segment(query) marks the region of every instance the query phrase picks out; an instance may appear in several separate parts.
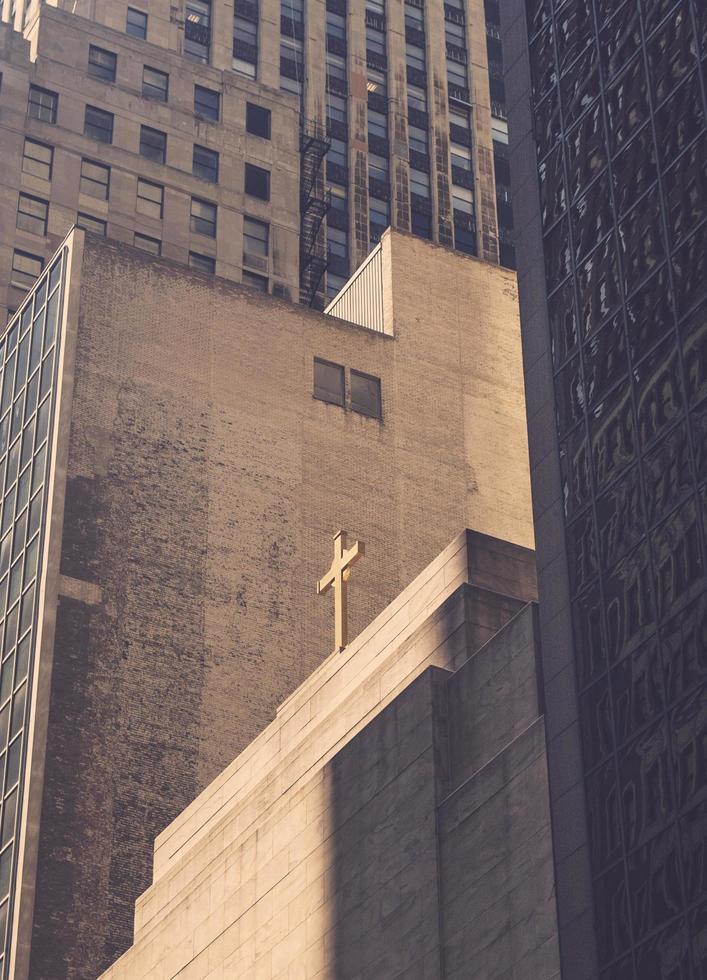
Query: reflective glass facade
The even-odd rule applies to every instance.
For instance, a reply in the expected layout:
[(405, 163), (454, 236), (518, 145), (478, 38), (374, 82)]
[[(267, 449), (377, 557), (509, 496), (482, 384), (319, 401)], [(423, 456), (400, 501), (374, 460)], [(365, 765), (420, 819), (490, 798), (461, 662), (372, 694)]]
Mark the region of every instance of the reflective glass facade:
[(0, 783), (2, 805), (0, 815), (0, 975), (9, 977), (7, 961), (17, 859), (17, 831), (23, 796), (26, 746), (34, 660), (36, 623), (48, 492), (48, 463), (51, 459), (52, 423), (57, 362), (58, 330), (62, 301), (65, 249), (40, 278), (25, 302), (10, 322), (0, 340), (0, 484), (2, 488), (2, 513), (0, 519), (0, 614), (1, 661), (0, 670)]
[(526, 10), (546, 295), (555, 401), (555, 443), (560, 459), (565, 543), (598, 963), (602, 980), (702, 979), (707, 977), (707, 597), (705, 577), (707, 505), (707, 271), (705, 88), (707, 4), (700, 0), (526, 0)]

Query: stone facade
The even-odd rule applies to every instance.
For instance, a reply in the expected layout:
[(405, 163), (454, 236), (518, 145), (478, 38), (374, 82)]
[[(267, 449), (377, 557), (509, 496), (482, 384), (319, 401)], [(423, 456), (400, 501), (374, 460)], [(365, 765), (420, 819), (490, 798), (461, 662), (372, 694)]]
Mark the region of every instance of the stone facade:
[(551, 980), (559, 976), (543, 721), (538, 697), (536, 619), (532, 552), (466, 531), (421, 573), (342, 654), (332, 654), (279, 709), (275, 720), (156, 840), (153, 884), (137, 901), (134, 946), (103, 976), (103, 980), (216, 977), (423, 980)]

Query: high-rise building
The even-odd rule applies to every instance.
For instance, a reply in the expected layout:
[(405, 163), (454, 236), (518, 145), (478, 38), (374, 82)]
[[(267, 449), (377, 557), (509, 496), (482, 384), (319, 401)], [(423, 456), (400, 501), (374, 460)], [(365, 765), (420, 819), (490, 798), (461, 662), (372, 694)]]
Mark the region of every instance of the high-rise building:
[[(56, 241), (45, 241), (40, 225), (48, 223), (61, 238), (79, 214), (84, 224), (121, 238), (137, 234), (140, 246), (191, 262), (237, 280), (243, 276), (269, 290), (292, 291), (293, 268), (302, 302), (317, 305), (334, 296), (389, 225), (495, 263), (513, 267), (514, 255), (498, 2), (477, 0), (386, 5), (384, 0), (240, 0), (212, 5), (210, 0), (154, 0), (148, 5), (140, 0), (60, 0), (50, 5), (34, 0), (2, 0), (2, 18), (31, 39), (28, 83), (15, 85), (16, 113), (8, 170), (16, 180), (24, 135), (45, 148), (30, 150), (29, 176), (46, 172), (49, 151), (74, 157), (74, 167), (53, 171), (64, 187), (9, 184), (5, 192), (8, 221), (15, 193), (37, 199), (23, 204), (20, 228), (31, 225), (39, 239), (14, 246), (10, 223), (3, 244), (19, 251), (17, 279), (34, 275), (40, 255), (51, 255)], [(271, 255), (253, 267), (243, 262), (241, 216), (272, 223)], [(79, 200), (78, 161), (86, 160), (86, 179), (105, 184), (105, 172), (90, 169), (97, 164), (123, 175), (103, 198), (103, 209)], [(245, 101), (273, 114), (269, 123), (253, 116), (256, 136), (271, 131), (271, 149), (248, 138)], [(150, 187), (139, 197), (136, 180), (164, 187), (162, 205)], [(294, 146), (300, 179), (299, 191), (292, 186)], [(292, 245), (292, 213), (300, 243)]]
[[(3, 976), (19, 980), (84, 980), (105, 970), (131, 943), (134, 903), (151, 881), (152, 840), (270, 723), (279, 704), (330, 654), (333, 644), (331, 605), (314, 588), (330, 561), (331, 535), (342, 527), (366, 543), (349, 606), (352, 641), (465, 526), (525, 553), (533, 546), (515, 273), (389, 229), (328, 316), (77, 229), (71, 233), (0, 337), (0, 454), (3, 510), (0, 519), (0, 750), (3, 810), (0, 816), (0, 906)], [(478, 645), (500, 628), (533, 593), (502, 585), (505, 547), (483, 551), (499, 596), (472, 602), (467, 613)]]
[(707, 976), (707, 579), (705, 572), (707, 505), (707, 267), (705, 89), (707, 5), (699, 0), (512, 0), (503, 11), (520, 297), (538, 562), (550, 782), (563, 976), (575, 980), (696, 980)]

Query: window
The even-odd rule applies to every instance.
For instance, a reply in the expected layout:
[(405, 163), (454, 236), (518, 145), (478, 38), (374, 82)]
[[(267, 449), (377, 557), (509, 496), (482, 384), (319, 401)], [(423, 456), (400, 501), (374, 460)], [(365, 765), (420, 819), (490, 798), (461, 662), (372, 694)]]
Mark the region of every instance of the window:
[(411, 228), (412, 234), (429, 239), (431, 238), (431, 219), (428, 214), (422, 213), (413, 209), (411, 212)]
[(126, 30), (127, 34), (136, 38), (145, 39), (147, 35), (147, 26), (148, 14), (134, 8), (128, 7), (127, 13)]
[(212, 238), (216, 238), (217, 206), (213, 203), (196, 198), (191, 198), (191, 208), (190, 227), (191, 231)]
[(219, 153), (210, 149), (195, 144), (193, 148), (193, 175), (202, 179), (214, 183), (218, 182), (219, 168)]
[(453, 185), (452, 192), (452, 198), (453, 210), (467, 215), (473, 215), (474, 211), (473, 200), (473, 193), (471, 189)]
[(257, 33), (257, 25), (242, 17), (234, 16), (233, 56), (233, 70), (253, 80), (256, 76), (258, 42)]
[(424, 112), (427, 111), (427, 97), (425, 89), (408, 83), (407, 88), (408, 108)]
[(189, 261), (188, 263), (190, 267), (199, 271), (211, 274), (215, 274), (215, 260), (213, 257), (193, 252), (189, 252)]
[(346, 83), (346, 66), (345, 59), (341, 56), (328, 52), (326, 58), (326, 67), (327, 81), (333, 80)]
[(330, 146), (326, 158), (328, 162), (342, 167), (346, 167), (347, 160), (346, 143), (342, 140), (333, 137), (330, 141)]
[(368, 133), (369, 137), (372, 135), (386, 140), (388, 136), (388, 119), (386, 114), (372, 110), (369, 106), (368, 111)]
[(281, 75), (301, 81), (303, 77), (304, 65), (303, 44), (301, 40), (295, 38), (281, 37), (280, 46), (280, 71)]
[(333, 121), (346, 124), (347, 120), (347, 102), (346, 97), (334, 93), (328, 92), (326, 97), (327, 99), (327, 120), (329, 123)]
[(369, 177), (382, 181), (387, 182), (388, 176), (388, 158), (375, 154), (369, 153), (368, 158), (368, 173)]
[(331, 183), (328, 187), (330, 202), (330, 210), (340, 212), (346, 214), (348, 211), (347, 194), (345, 188)]
[(465, 110), (449, 106), (449, 117), (450, 125), (453, 125), (465, 130), (469, 130), (470, 125), (469, 120), (469, 113)]
[(110, 168), (102, 164), (94, 162), (84, 158), (81, 162), (80, 183), (80, 192), (97, 199), (107, 200), (109, 195)]
[(339, 292), (341, 290), (348, 280), (346, 276), (338, 275), (328, 270), (326, 280), (326, 290), (328, 299), (333, 299)]
[(11, 284), (21, 289), (26, 290), (30, 289), (42, 271), (43, 263), (42, 258), (20, 250), (13, 251), (13, 258), (11, 280)]
[(267, 256), (269, 249), (269, 224), (248, 217), (244, 217), (244, 253), (254, 255)]
[(352, 369), (350, 373), (350, 406), (352, 410), (364, 415), (378, 419), (382, 418), (381, 403), (381, 383), (379, 378)]
[(465, 47), (465, 30), (463, 25), (445, 19), (445, 40), (459, 47)]
[(264, 293), (268, 292), (268, 278), (246, 270), (243, 270), (242, 277), (242, 283)]
[(114, 53), (90, 44), (89, 50), (88, 63), (88, 74), (92, 77), (107, 82), (115, 82), (116, 77), (117, 55)]
[(143, 72), (142, 93), (144, 97), (164, 102), (168, 100), (168, 87), (169, 77), (167, 73), (144, 65)]
[(348, 258), (348, 248), (347, 233), (342, 230), (329, 226), (327, 228), (327, 249), (330, 256), (346, 259)]
[(421, 128), (411, 125), (409, 127), (409, 148), (414, 151), (426, 155), (428, 151), (427, 135), (427, 131)]
[(383, 17), (385, 13), (385, 5), (384, 0), (366, 0), (365, 5), (365, 9), (370, 11)]
[(429, 198), (430, 194), (430, 185), (429, 174), (423, 171), (410, 168), (410, 189), (411, 193), (416, 194), (421, 197)]
[(253, 164), (245, 163), (245, 190), (246, 194), (268, 201), (270, 197), (270, 172)]
[(386, 73), (369, 67), (367, 70), (367, 91), (383, 96), (387, 96), (387, 77)]
[(53, 157), (53, 148), (46, 144), (26, 138), (25, 137), (22, 165), (22, 172), (49, 181), (52, 175)]
[(114, 118), (113, 114), (97, 108), (93, 106), (87, 105), (85, 111), (84, 134), (88, 137), (100, 142), (112, 144)]
[(134, 245), (139, 248), (156, 256), (161, 256), (161, 241), (152, 237), (136, 232), (134, 234)]
[(389, 223), (389, 206), (387, 201), (369, 196), (369, 220), (371, 225), (374, 226), (379, 236), (385, 228), (386, 229)]
[(194, 110), (196, 114), (205, 118), (218, 121), (220, 114), (220, 93), (195, 84), (194, 91)]
[(140, 140), (139, 153), (144, 157), (159, 163), (165, 163), (166, 157), (166, 147), (167, 137), (165, 133), (143, 125), (142, 124), (140, 132)]
[(57, 118), (58, 94), (34, 85), (30, 85), (28, 105), (28, 115), (32, 118), (54, 124)]
[(164, 190), (163, 186), (138, 177), (137, 187), (136, 211), (141, 214), (159, 220), (163, 218)]
[(344, 367), (340, 365), (314, 357), (313, 398), (344, 407), (345, 382)]
[(345, 17), (337, 13), (327, 10), (326, 13), (326, 33), (328, 37), (334, 38), (342, 41), (346, 41), (346, 22)]
[(77, 216), (77, 225), (85, 230), (100, 236), (105, 237), (107, 233), (107, 223), (106, 221), (85, 213), (79, 212)]
[(209, 60), (211, 29), (211, 5), (210, 0), (186, 0), (185, 7), (185, 30), (184, 53), (193, 59), (205, 62)]
[(386, 54), (385, 36), (382, 32), (366, 26), (366, 50), (382, 56)]
[(30, 195), (21, 193), (19, 196), (16, 223), (16, 228), (39, 235), (45, 236), (47, 230), (48, 202)]
[(448, 61), (447, 64), (447, 73), (448, 83), (462, 88), (466, 88), (467, 82), (466, 68), (464, 64)]
[(409, 44), (406, 47), (406, 65), (411, 68), (421, 71), (425, 71), (425, 54), (423, 49)]
[(271, 110), (252, 103), (246, 102), (246, 132), (269, 140), (271, 137)]
[(292, 23), (303, 23), (303, 0), (281, 0), (281, 17), (285, 18)]
[(454, 143), (450, 143), (451, 166), (469, 172), (471, 171), (471, 150), (467, 147)]
[(463, 228), (455, 224), (454, 233), (454, 244), (456, 250), (469, 254), (476, 255), (476, 243), (475, 232), (471, 229)]
[(404, 16), (405, 26), (420, 31), (424, 31), (424, 16), (422, 8), (416, 7), (405, 3)]

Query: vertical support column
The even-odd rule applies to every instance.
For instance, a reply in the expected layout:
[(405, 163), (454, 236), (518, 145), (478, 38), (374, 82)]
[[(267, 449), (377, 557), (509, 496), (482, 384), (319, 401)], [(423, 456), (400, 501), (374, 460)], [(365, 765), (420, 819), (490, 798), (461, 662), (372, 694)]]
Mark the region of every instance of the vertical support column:
[(444, 13), (443, 3), (427, 3), (425, 12), (427, 48), (426, 53), (428, 77), (432, 83), (428, 94), (431, 122), (430, 132), (431, 146), (431, 182), (436, 192), (433, 196), (433, 240), (452, 248), (454, 243), (453, 234), (450, 186), (449, 136), (447, 80)]
[(304, 105), (306, 118), (318, 124), (325, 130), (326, 126), (326, 28), (325, 14), (326, 8), (324, 0), (307, 0), (305, 7), (305, 44), (304, 48), (305, 68), (305, 82)]
[(351, 195), (350, 213), (353, 219), (350, 240), (351, 272), (361, 263), (369, 252), (368, 205), (367, 94), (367, 65), (364, 3), (350, 0), (347, 13), (348, 76), (349, 98), (349, 184)]
[(391, 225), (395, 228), (406, 231), (410, 230), (409, 165), (408, 156), (407, 107), (407, 90), (405, 42), (404, 3), (390, 1), (386, 10), (388, 46), (389, 134), (391, 150), (390, 155), (391, 187)]
[(466, 0), (466, 27), (470, 97), (473, 108), (471, 122), (473, 137), (472, 156), (474, 172), (475, 204), (477, 227), (477, 246), (479, 258), (498, 264), (499, 256), (495, 182), (488, 73), (488, 62), (485, 27), (485, 16), (483, 0)]
[(280, 21), (281, 17), (280, 0), (259, 0), (258, 47), (258, 64), (256, 80), (262, 84), (277, 90), (280, 88)]
[(210, 62), (212, 66), (221, 70), (232, 70), (233, 28), (234, 7), (233, 0), (213, 0), (211, 15), (211, 55)]

